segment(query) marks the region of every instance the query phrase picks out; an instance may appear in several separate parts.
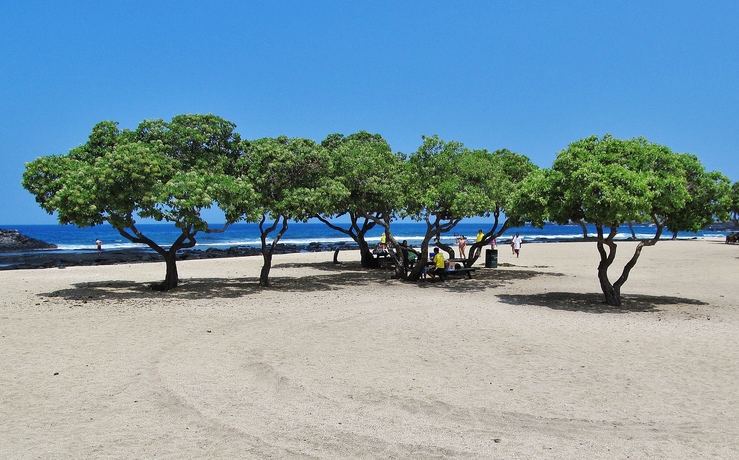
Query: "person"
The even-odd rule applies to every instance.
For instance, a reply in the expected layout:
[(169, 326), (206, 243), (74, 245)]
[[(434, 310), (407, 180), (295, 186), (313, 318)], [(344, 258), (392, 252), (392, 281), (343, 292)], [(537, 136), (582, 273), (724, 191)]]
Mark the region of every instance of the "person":
[(96, 239), (96, 247), (98, 254), (102, 252), (102, 242), (100, 239)]
[[(483, 241), (484, 237), (484, 233), (482, 229), (479, 229), (476, 238), (476, 243), (480, 243)], [(481, 243), (480, 245), (477, 249), (476, 256), (479, 257), (481, 252), (482, 247)]]
[(401, 244), (400, 250), (401, 250), (403, 265), (404, 271), (407, 272), (411, 264), (410, 263), (410, 252), (408, 249), (408, 245), (407, 240), (403, 240)]
[(518, 259), (521, 247), (521, 246), (523, 239), (518, 232), (517, 232), (511, 241), (512, 249)]
[(497, 239), (495, 238), (493, 238), (491, 242), (491, 249), (497, 249)]
[(432, 258), (433, 266), (429, 269), (428, 273), (431, 275), (432, 279), (436, 277), (436, 272), (440, 270), (444, 270), (446, 267), (446, 263), (443, 255), (440, 251), (438, 247), (434, 247), (434, 254)]
[(463, 234), (457, 238), (456, 243), (458, 244), (461, 257), (466, 258), (465, 250), (466, 246), (467, 243), (466, 238)]
[(383, 232), (380, 238), (379, 250), (382, 251), (386, 251), (387, 249), (386, 238), (386, 234), (387, 233)]

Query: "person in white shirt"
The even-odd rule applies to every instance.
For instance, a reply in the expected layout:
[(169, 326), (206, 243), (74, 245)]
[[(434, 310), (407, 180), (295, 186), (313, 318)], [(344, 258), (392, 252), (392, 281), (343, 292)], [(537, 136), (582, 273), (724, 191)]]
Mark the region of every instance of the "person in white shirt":
[(513, 238), (511, 243), (512, 245), (513, 251), (518, 259), (518, 257), (519, 257), (521, 246), (523, 239), (518, 232), (517, 232)]

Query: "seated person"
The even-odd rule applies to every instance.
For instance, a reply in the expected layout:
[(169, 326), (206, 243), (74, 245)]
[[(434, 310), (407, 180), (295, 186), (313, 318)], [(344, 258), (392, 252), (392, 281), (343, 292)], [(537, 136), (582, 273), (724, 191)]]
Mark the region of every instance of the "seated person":
[(445, 260), (443, 255), (440, 251), (438, 247), (434, 247), (434, 254), (431, 261), (435, 264), (430, 268), (428, 272), (431, 275), (432, 279), (436, 277), (436, 272), (440, 270), (445, 270), (446, 266)]

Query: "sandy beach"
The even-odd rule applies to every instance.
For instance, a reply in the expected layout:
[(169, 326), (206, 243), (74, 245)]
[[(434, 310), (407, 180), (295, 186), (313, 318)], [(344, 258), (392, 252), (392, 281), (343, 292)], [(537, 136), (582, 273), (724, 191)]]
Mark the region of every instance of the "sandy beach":
[[(179, 262), (181, 287), (166, 294), (147, 288), (164, 277), (164, 263), (155, 263), (2, 271), (0, 309), (0, 457), (21, 459), (112, 458), (330, 458), (682, 459), (739, 457), (739, 248), (719, 241), (666, 241), (645, 249), (623, 290), (625, 305), (619, 310), (603, 304), (596, 276), (598, 257), (594, 243), (525, 244), (518, 260), (501, 246), (498, 269), (478, 269), (473, 279), (451, 279), (443, 283), (409, 283), (390, 279), (390, 271), (360, 269), (357, 252), (341, 252), (342, 265), (333, 265), (330, 252), (279, 255), (274, 260), (271, 289), (258, 288), (259, 256)], [(635, 243), (621, 242), (617, 262), (619, 269), (631, 254)]]

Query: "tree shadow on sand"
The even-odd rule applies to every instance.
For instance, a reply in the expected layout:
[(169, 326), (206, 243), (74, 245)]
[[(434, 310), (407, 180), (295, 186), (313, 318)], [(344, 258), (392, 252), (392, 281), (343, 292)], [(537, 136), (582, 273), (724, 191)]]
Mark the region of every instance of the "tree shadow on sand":
[(452, 292), (458, 292), (461, 288), (466, 292), (481, 292), (490, 289), (499, 288), (512, 283), (528, 280), (541, 276), (552, 276), (557, 277), (565, 275), (559, 273), (547, 272), (535, 270), (522, 270), (486, 269), (478, 268), (469, 280), (465, 275), (461, 277), (457, 276), (448, 278), (443, 282), (438, 279), (433, 280), (429, 277), (426, 281), (417, 283), (419, 288), (424, 289), (442, 289)]
[(603, 298), (603, 294), (598, 293), (546, 292), (548, 293), (526, 295), (506, 294), (497, 296), (501, 302), (514, 305), (529, 305), (545, 307), (557, 310), (572, 311), (601, 314), (619, 314), (639, 312), (657, 312), (668, 306), (689, 305), (709, 305), (705, 302), (693, 299), (665, 296), (632, 295), (622, 296), (622, 306), (618, 307), (608, 305)]
[(312, 263), (280, 263), (273, 265), (273, 269), (285, 269), (290, 270), (309, 269), (321, 272), (321, 274), (305, 275), (297, 277), (283, 276), (270, 276), (272, 285), (268, 288), (259, 287), (259, 278), (253, 277), (235, 279), (213, 278), (193, 278), (181, 279), (180, 286), (164, 293), (151, 288), (159, 282), (144, 283), (122, 280), (115, 280), (78, 283), (72, 288), (38, 294), (43, 297), (82, 301), (93, 300), (170, 299), (214, 299), (237, 298), (263, 292), (275, 291), (280, 292), (313, 292), (339, 290), (347, 286), (365, 286), (369, 289), (375, 285), (391, 282), (405, 283), (423, 290), (440, 289), (450, 292), (458, 292), (461, 288), (468, 292), (479, 292), (540, 276), (563, 276), (562, 274), (532, 270), (505, 270), (477, 269), (471, 280), (466, 277), (452, 277), (443, 282), (429, 279), (425, 282), (406, 282), (393, 279), (394, 273), (393, 269), (365, 269), (357, 262), (348, 262), (337, 264), (330, 262)]
[(166, 292), (157, 291), (151, 287), (157, 283), (142, 283), (121, 280), (78, 283), (72, 288), (38, 294), (42, 297), (58, 297), (67, 300), (111, 300), (150, 299), (210, 299), (237, 298), (271, 290), (283, 292), (306, 292), (338, 290), (346, 286), (369, 285), (390, 281), (390, 272), (384, 271), (362, 269), (359, 265), (323, 263), (311, 264), (276, 264), (280, 268), (309, 268), (324, 271), (328, 274), (314, 275), (306, 275), (298, 277), (278, 276), (270, 276), (272, 287), (264, 288), (259, 286), (259, 279), (255, 277), (236, 279), (210, 278), (192, 278), (182, 279), (178, 287)]

